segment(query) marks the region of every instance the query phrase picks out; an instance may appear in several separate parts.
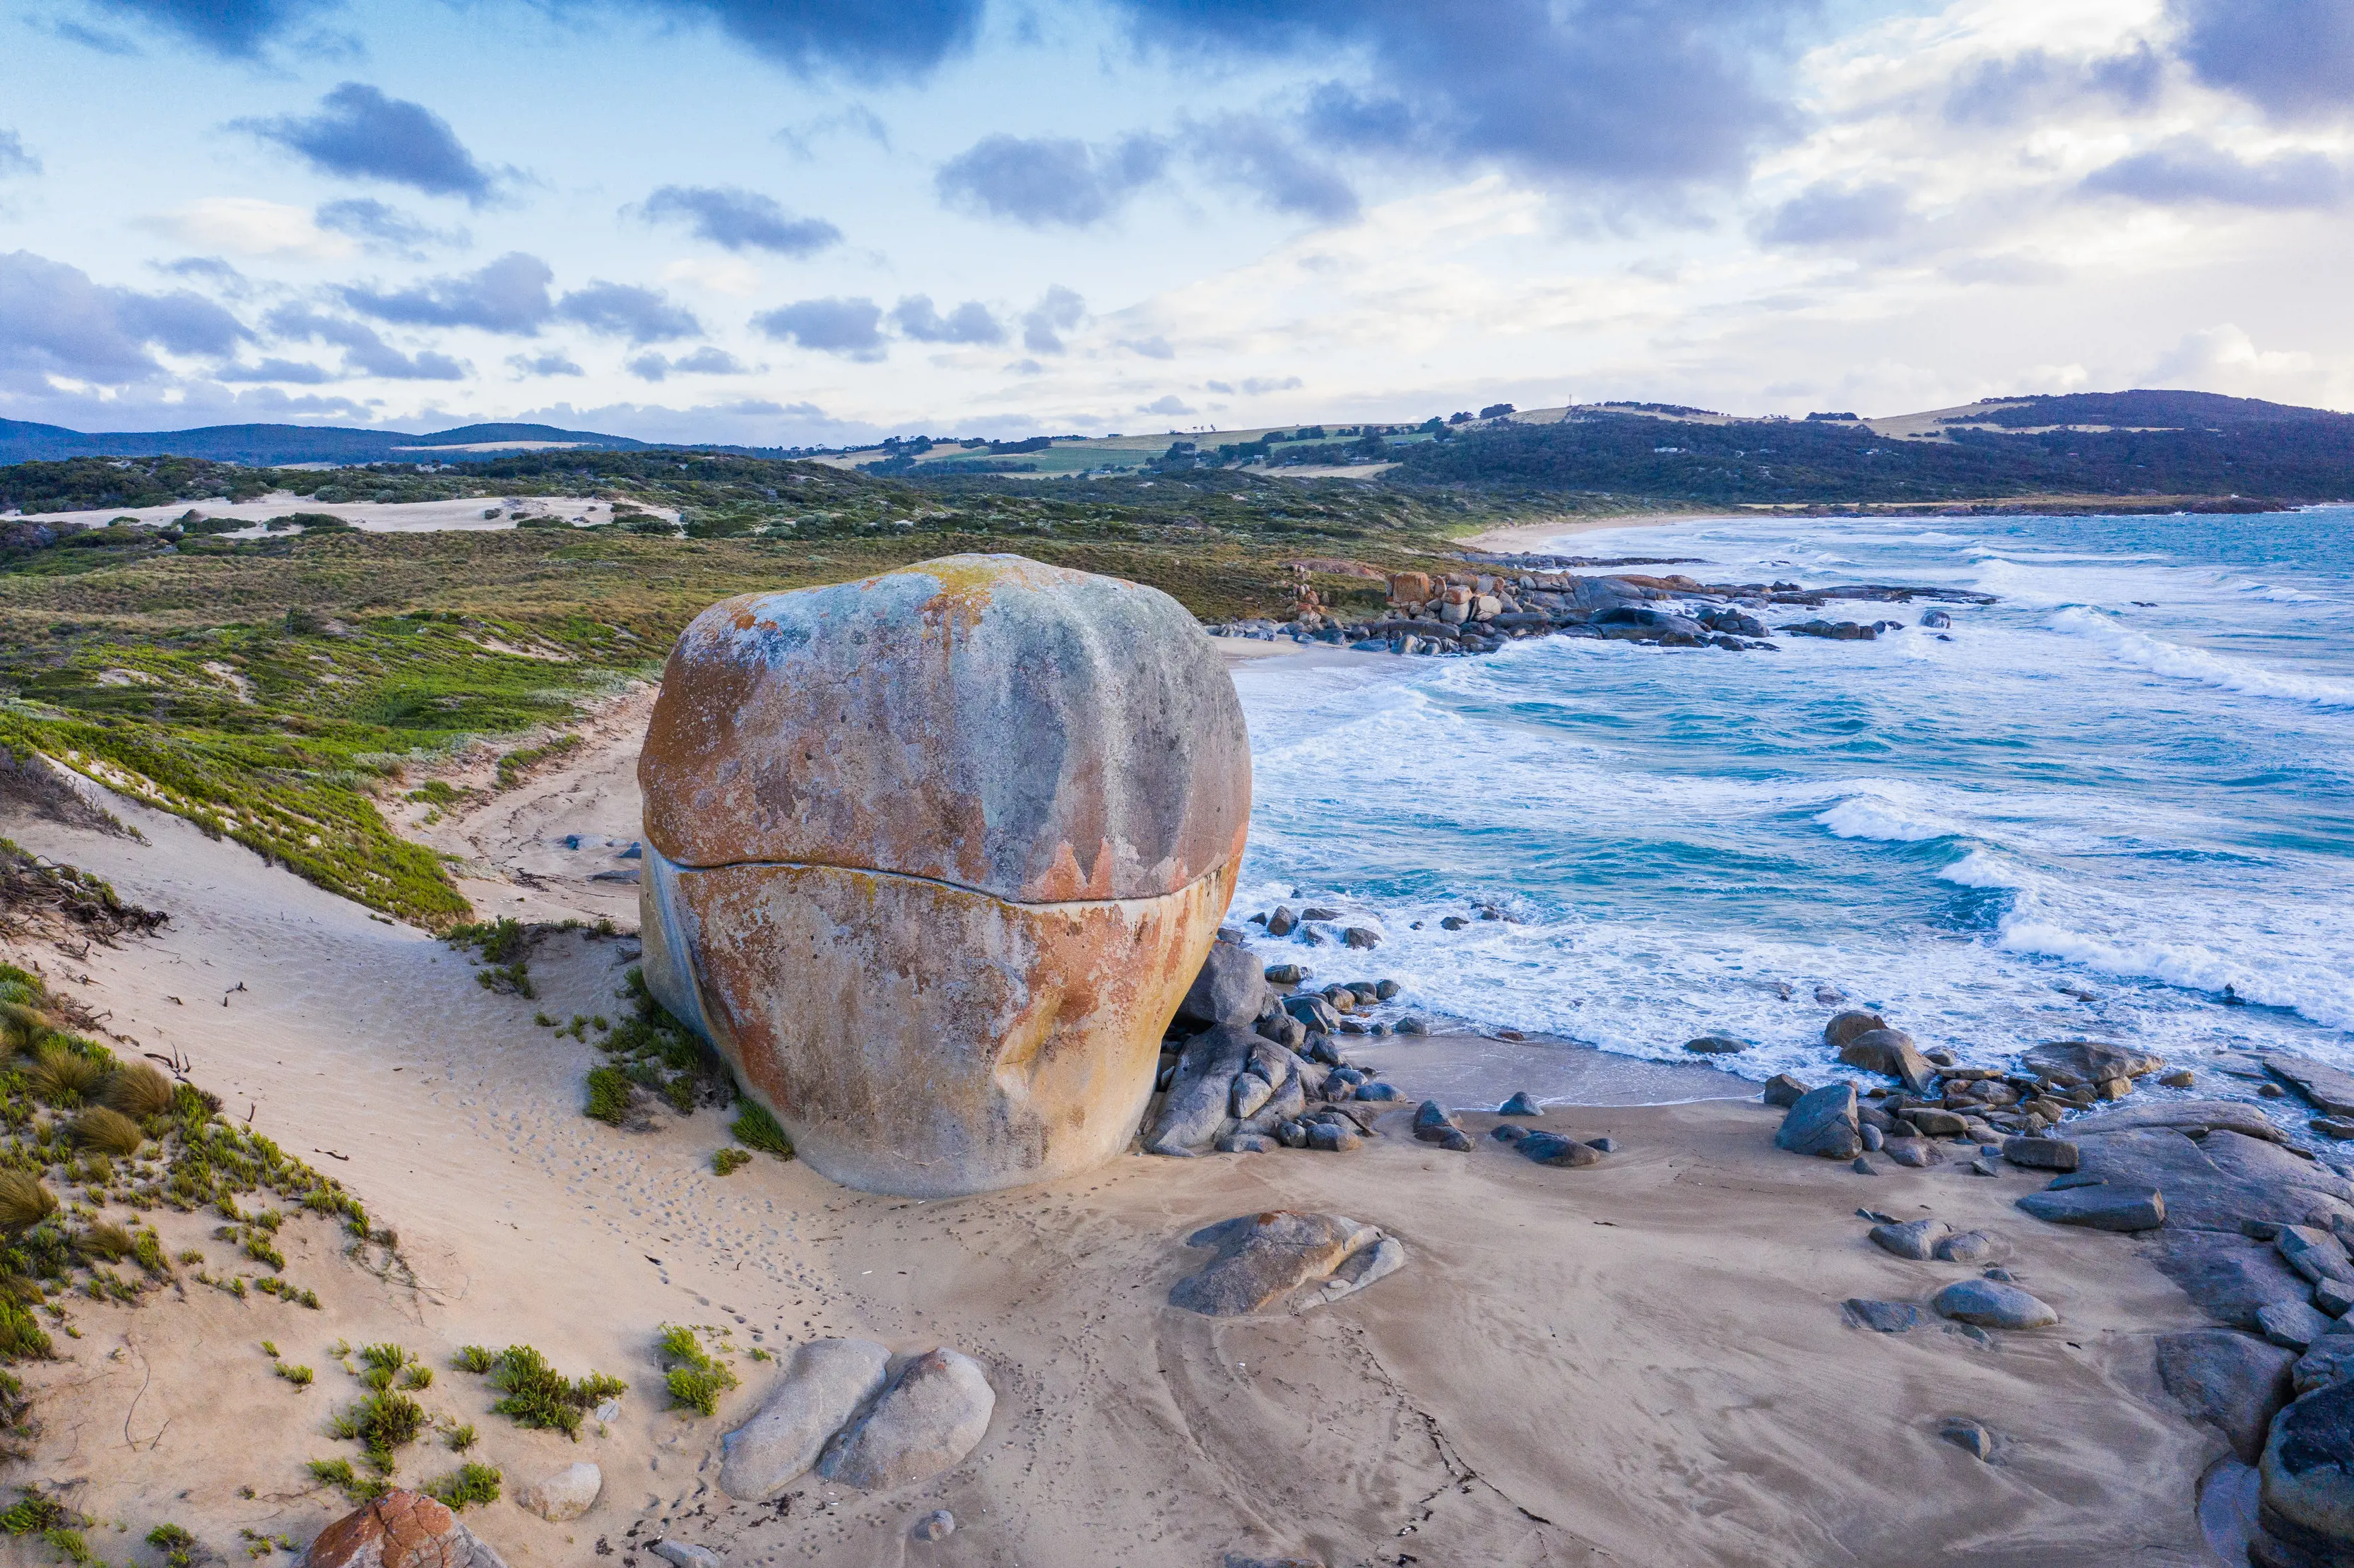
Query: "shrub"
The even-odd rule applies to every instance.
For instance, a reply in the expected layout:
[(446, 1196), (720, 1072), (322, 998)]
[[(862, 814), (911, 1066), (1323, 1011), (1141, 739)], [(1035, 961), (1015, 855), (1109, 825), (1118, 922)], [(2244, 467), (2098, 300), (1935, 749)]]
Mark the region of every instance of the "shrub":
[(731, 1135), (748, 1147), (771, 1154), (781, 1160), (790, 1160), (794, 1152), (789, 1136), (769, 1111), (748, 1098), (743, 1103), (744, 1107), (730, 1128)]
[(145, 1537), (146, 1543), (163, 1552), (166, 1568), (188, 1568), (196, 1560), (198, 1545), (196, 1538), (190, 1532), (178, 1525), (167, 1522), (154, 1527)]
[(454, 1510), (461, 1510), (470, 1504), (495, 1502), (501, 1495), (503, 1474), (498, 1468), (480, 1463), (468, 1463), (453, 1473), (434, 1483), (428, 1489), (434, 1497)]
[(465, 1424), (449, 1429), (444, 1436), (448, 1446), (454, 1451), (462, 1453), (472, 1448), (478, 1439), (476, 1430), (472, 1424)]
[(0, 1232), (14, 1234), (31, 1229), (58, 1210), (58, 1200), (33, 1174), (20, 1171), (0, 1171)]
[(400, 1385), (405, 1389), (420, 1390), (430, 1387), (434, 1377), (433, 1370), (429, 1366), (419, 1363), (413, 1363), (404, 1369)]
[(73, 1247), (84, 1256), (115, 1262), (130, 1255), (137, 1249), (137, 1240), (128, 1229), (117, 1224), (101, 1223), (88, 1226), (74, 1237)]
[(584, 1113), (590, 1118), (619, 1128), (623, 1122), (631, 1102), (631, 1081), (620, 1068), (608, 1065), (592, 1069), (588, 1075), (588, 1101)]
[(689, 1408), (706, 1417), (715, 1414), (719, 1394), (737, 1385), (737, 1380), (730, 1369), (705, 1351), (691, 1328), (665, 1325), (661, 1329), (656, 1349), (667, 1370), (665, 1382), (675, 1407)]
[(26, 1072), (27, 1086), (37, 1097), (49, 1104), (69, 1107), (80, 1105), (108, 1075), (105, 1064), (71, 1048), (62, 1041), (49, 1040), (37, 1048), (33, 1064)]
[(0, 1301), (0, 1361), (25, 1359), (48, 1359), (53, 1353), (52, 1341), (28, 1310), (12, 1301)]
[(453, 1365), (459, 1370), (479, 1374), (490, 1372), (499, 1358), (484, 1347), (471, 1345), (461, 1348), (453, 1358)]
[(363, 1478), (356, 1475), (348, 1460), (339, 1458), (332, 1460), (313, 1460), (309, 1462), (308, 1470), (319, 1482), (337, 1488), (355, 1504), (364, 1504), (391, 1490), (389, 1482), (373, 1478)]
[(107, 1083), (102, 1102), (111, 1109), (138, 1121), (170, 1113), (175, 1099), (172, 1082), (152, 1065), (140, 1063), (119, 1069)]
[(713, 1158), (713, 1165), (716, 1174), (724, 1177), (729, 1175), (751, 1161), (751, 1155), (744, 1150), (733, 1148), (724, 1148), (716, 1151)]
[(298, 1388), (305, 1388), (311, 1385), (314, 1377), (313, 1370), (307, 1366), (292, 1364), (281, 1361), (277, 1363), (274, 1369), (276, 1375)]
[(567, 1381), (532, 1346), (510, 1346), (501, 1356), (490, 1381), (505, 1394), (492, 1406), (495, 1412), (508, 1415), (521, 1426), (559, 1429), (576, 1440), (583, 1414), (603, 1399), (626, 1391), (622, 1380), (592, 1372), (580, 1379)]
[(12, 1536), (34, 1534), (79, 1522), (79, 1516), (62, 1503), (30, 1488), (23, 1489), (19, 1500), (0, 1513), (0, 1530)]
[(393, 1451), (414, 1441), (427, 1421), (423, 1408), (406, 1395), (384, 1389), (369, 1394), (335, 1420), (333, 1429), (337, 1436), (360, 1440), (372, 1465), (381, 1472), (388, 1473), (393, 1467)]

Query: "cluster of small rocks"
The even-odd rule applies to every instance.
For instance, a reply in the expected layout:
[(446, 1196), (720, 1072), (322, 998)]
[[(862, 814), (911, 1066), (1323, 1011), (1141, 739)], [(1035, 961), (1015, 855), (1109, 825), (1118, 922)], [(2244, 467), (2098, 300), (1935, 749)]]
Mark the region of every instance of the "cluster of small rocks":
[[(1256, 620), (1214, 625), (1214, 633), (1269, 641), (1280, 638), (1408, 655), (1491, 652), (1516, 639), (1551, 635), (1627, 641), (1655, 646), (1775, 651), (1761, 614), (1779, 605), (1819, 606), (1835, 599), (1908, 602), (1916, 595), (1990, 603), (1993, 596), (1898, 585), (1849, 585), (1808, 590), (1794, 583), (1708, 585), (1681, 575), (1577, 576), (1531, 561), (1520, 568), (1390, 575), (1387, 615), (1353, 620), (1336, 616), (1309, 599), (1289, 620)], [(1795, 634), (1867, 641), (1901, 622), (1829, 622), (1818, 620), (1779, 629)], [(1950, 626), (1948, 613), (1933, 609), (1923, 625)]]
[(1148, 1108), (1144, 1149), (1148, 1153), (1182, 1157), (1210, 1152), (1257, 1153), (1282, 1147), (1342, 1153), (1359, 1149), (1375, 1133), (1376, 1107), (1403, 1099), (1397, 1089), (1349, 1062), (1333, 1039), (1349, 1032), (1345, 1013), (1396, 997), (1395, 981), (1328, 987), (1321, 994), (1296, 989), (1306, 978), (1294, 965), (1263, 969), (1249, 949), (1222, 938), (1216, 942), (1171, 1024), (1157, 1079), (1158, 1109)]

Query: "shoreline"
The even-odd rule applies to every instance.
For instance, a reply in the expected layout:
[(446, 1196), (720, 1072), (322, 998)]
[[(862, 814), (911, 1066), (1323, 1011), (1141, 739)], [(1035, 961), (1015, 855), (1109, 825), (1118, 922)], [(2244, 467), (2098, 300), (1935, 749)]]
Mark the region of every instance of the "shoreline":
[(1529, 553), (1548, 542), (1575, 535), (1627, 528), (1650, 528), (1683, 523), (1732, 520), (1737, 515), (1718, 509), (1686, 512), (1661, 512), (1631, 514), (1617, 517), (1564, 519), (1553, 522), (1506, 525), (1459, 537), (1454, 543), (1490, 555)]

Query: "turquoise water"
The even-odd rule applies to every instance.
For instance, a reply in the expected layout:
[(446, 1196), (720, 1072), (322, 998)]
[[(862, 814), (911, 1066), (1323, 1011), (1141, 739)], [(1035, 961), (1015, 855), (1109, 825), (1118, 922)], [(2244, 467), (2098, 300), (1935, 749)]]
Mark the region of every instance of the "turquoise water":
[[(1398, 977), (1416, 1008), (1481, 1028), (1541, 1032), (1635, 1055), (1683, 1060), (1686, 1038), (1724, 1033), (1755, 1043), (1730, 1065), (1749, 1075), (1822, 1067), (1820, 984), (1877, 1006), (1920, 1042), (1988, 1066), (2041, 1039), (2090, 1037), (2135, 1042), (2178, 1058), (2285, 1046), (2354, 1069), (2354, 506), (2248, 517), (1730, 520), (1579, 535), (1565, 551), (1700, 557), (1699, 579), (1921, 582), (1994, 592), (1996, 605), (1955, 608), (1947, 641), (1914, 624), (1864, 645), (1780, 637), (1781, 652), (1739, 654), (1551, 638), (1486, 657), (1416, 660), (1363, 653), (1307, 667), (1276, 659), (1237, 671), (1257, 758), (1254, 822), (1235, 919), (1284, 900), (1330, 903), (1385, 934), (1373, 956), (1260, 938), (1268, 960), (1304, 959), (1323, 978)], [(1510, 916), (1447, 933), (1437, 922), (1483, 904)], [(1916, 623), (1927, 604), (1830, 611)]]

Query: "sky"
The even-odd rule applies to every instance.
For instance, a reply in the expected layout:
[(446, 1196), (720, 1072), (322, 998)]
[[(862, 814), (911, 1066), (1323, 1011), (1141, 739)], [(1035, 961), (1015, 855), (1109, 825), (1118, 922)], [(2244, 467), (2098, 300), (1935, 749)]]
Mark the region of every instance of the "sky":
[(2354, 410), (2354, 0), (16, 0), (0, 11), (0, 417), (116, 431), (275, 420), (426, 429), (516, 418), (659, 440), (800, 446), (931, 435), (1186, 431), (1631, 398), (1744, 413), (1899, 413), (2014, 394), (2171, 386)]

